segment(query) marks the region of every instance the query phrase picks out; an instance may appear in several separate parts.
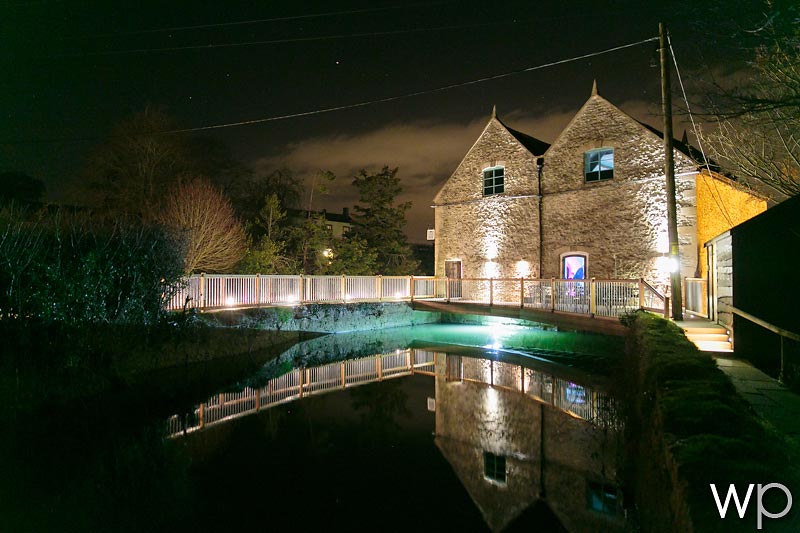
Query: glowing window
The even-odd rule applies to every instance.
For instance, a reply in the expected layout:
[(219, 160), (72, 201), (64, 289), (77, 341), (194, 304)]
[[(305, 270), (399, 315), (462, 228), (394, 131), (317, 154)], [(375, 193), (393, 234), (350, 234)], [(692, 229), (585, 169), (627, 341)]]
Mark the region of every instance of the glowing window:
[(586, 273), (586, 255), (565, 255), (562, 259), (562, 275), (564, 279), (585, 279)]
[(613, 179), (614, 157), (614, 152), (612, 148), (605, 148), (603, 149), (587, 151), (585, 154), (585, 182), (594, 182)]
[(483, 172), (483, 196), (489, 196), (502, 193), (504, 192), (504, 167), (500, 166), (485, 169)]
[(487, 451), (484, 451), (484, 474), (487, 479), (501, 483), (506, 483), (506, 458), (503, 456), (499, 456)]
[(591, 509), (600, 513), (612, 515), (616, 514), (618, 502), (618, 497), (616, 489), (612, 486), (599, 483), (592, 483), (590, 482), (587, 487), (587, 506)]

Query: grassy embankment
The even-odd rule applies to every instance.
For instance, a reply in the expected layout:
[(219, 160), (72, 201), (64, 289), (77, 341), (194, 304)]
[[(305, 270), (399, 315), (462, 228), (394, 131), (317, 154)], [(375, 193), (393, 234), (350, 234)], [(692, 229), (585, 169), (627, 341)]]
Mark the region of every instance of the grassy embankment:
[[(740, 519), (732, 501), (724, 520), (720, 518), (710, 487), (714, 483), (724, 501), (730, 483), (735, 483), (742, 500), (749, 484), (781, 483), (800, 495), (800, 446), (768, 426), (754, 414), (748, 403), (738, 395), (730, 381), (708, 354), (699, 351), (673, 323), (646, 313), (637, 313), (627, 319), (631, 329), (628, 339), (627, 354), (630, 369), (628, 390), (632, 395), (630, 400), (629, 434), (635, 472), (630, 473), (644, 531), (750, 531), (756, 528), (756, 491), (755, 487), (745, 519)], [(764, 521), (771, 530), (797, 531), (800, 511), (795, 509), (782, 519)], [(786, 506), (786, 499), (781, 491), (772, 489), (765, 494), (764, 503), (769, 512), (778, 513)]]

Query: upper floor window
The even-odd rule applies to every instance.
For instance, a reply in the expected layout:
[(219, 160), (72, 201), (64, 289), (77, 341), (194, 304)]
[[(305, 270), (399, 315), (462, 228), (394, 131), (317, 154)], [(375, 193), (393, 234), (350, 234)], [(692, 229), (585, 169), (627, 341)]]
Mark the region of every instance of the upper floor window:
[(588, 151), (585, 154), (585, 182), (594, 182), (611, 179), (613, 178), (614, 158), (614, 153), (613, 148), (605, 148), (601, 149)]
[(503, 456), (499, 456), (487, 451), (484, 451), (484, 475), (486, 479), (501, 483), (506, 483), (506, 458)]
[(504, 167), (500, 166), (484, 169), (483, 174), (483, 196), (489, 196), (502, 193), (504, 192)]

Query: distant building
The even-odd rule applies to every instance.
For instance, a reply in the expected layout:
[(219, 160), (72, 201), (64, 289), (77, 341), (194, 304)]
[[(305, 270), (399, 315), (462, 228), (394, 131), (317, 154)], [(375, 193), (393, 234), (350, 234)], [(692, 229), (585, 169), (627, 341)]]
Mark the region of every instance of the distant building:
[[(663, 138), (660, 132), (633, 119), (598, 94), (595, 86), (590, 97), (551, 145), (508, 127), (494, 113), (481, 134), (435, 197), (435, 272), (437, 276), (484, 278), (644, 278), (657, 285), (665, 286), (669, 277), (668, 243)], [(717, 172), (705, 170), (697, 151), (683, 142), (675, 141), (675, 165), (681, 276), (692, 277), (704, 274), (707, 266), (700, 248), (707, 239), (767, 209), (765, 201)]]
[(346, 207), (342, 209), (342, 213), (328, 213), (327, 210), (316, 211), (300, 210), (289, 210), (288, 214), (289, 218), (296, 221), (300, 221), (312, 216), (318, 216), (324, 219), (326, 227), (331, 231), (331, 235), (336, 239), (341, 239), (350, 231), (354, 224), (350, 216), (349, 208)]

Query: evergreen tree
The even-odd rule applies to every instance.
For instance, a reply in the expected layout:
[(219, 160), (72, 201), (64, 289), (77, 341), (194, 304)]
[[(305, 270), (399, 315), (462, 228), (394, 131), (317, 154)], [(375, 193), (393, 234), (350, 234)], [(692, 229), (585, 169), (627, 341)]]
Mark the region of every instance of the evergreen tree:
[(354, 178), (353, 185), (358, 189), (360, 205), (354, 206), (354, 226), (349, 238), (361, 238), (368, 247), (374, 250), (377, 256), (377, 273), (385, 275), (415, 275), (419, 262), (415, 260), (404, 231), (406, 213), (411, 208), (411, 202), (406, 202), (395, 205), (397, 197), (402, 191), (396, 168), (390, 169), (385, 165), (379, 173), (368, 174), (366, 170), (361, 170)]

